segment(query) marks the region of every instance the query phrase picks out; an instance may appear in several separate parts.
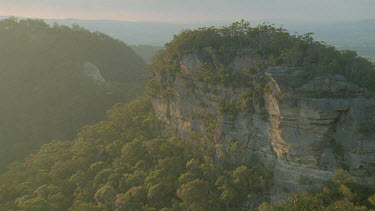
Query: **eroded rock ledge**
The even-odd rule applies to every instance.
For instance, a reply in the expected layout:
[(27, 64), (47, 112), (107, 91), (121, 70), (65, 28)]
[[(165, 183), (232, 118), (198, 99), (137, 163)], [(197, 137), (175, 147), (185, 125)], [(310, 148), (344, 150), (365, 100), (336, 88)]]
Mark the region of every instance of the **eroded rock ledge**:
[[(204, 134), (205, 138), (214, 140), (217, 145), (226, 145), (230, 139), (234, 139), (247, 149), (249, 156), (254, 153), (264, 162), (274, 167), (274, 182), (272, 195), (277, 198), (287, 193), (315, 189), (316, 184), (320, 184), (330, 178), (334, 170), (341, 168), (347, 169), (356, 177), (360, 183), (373, 185), (371, 179), (371, 169), (375, 167), (375, 95), (368, 91), (346, 81), (342, 75), (325, 75), (314, 78), (301, 85), (296, 86), (295, 79), (301, 69), (295, 68), (272, 67), (264, 70), (262, 74), (266, 79), (267, 86), (271, 89), (262, 93), (257, 93), (250, 87), (235, 88), (231, 86), (226, 87), (196, 80), (196, 76), (202, 69), (203, 61), (195, 54), (185, 54), (179, 63), (181, 72), (173, 79), (161, 72), (155, 71), (155, 80), (158, 85), (167, 84), (170, 88), (170, 94), (168, 98), (157, 93), (153, 101), (153, 105), (158, 118), (165, 122), (171, 129), (183, 137), (193, 131)], [(233, 71), (243, 68), (251, 68), (255, 61), (250, 57), (239, 54), (228, 67)], [(223, 106), (224, 101), (230, 106), (226, 111)], [(242, 109), (232, 109), (239, 105)]]

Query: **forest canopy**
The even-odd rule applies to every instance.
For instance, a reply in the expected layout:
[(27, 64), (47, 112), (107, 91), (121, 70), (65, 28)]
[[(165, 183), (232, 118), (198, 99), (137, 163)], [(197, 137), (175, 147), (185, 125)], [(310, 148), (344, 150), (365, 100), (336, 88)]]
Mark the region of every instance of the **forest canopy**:
[[(179, 73), (179, 69), (175, 67), (177, 61), (184, 55), (188, 53), (197, 53), (204, 62), (211, 64), (215, 64), (216, 67), (227, 67), (239, 53), (244, 53), (253, 55), (253, 57), (263, 61), (261, 69), (263, 71), (272, 66), (279, 66), (299, 68), (304, 70), (299, 76), (301, 82), (311, 79), (315, 76), (327, 74), (340, 74), (346, 77), (348, 81), (370, 90), (375, 90), (375, 65), (370, 61), (357, 55), (356, 51), (344, 50), (339, 50), (322, 42), (315, 41), (312, 37), (313, 33), (307, 33), (302, 35), (296, 34), (291, 35), (286, 29), (269, 24), (262, 24), (254, 27), (250, 27), (250, 23), (242, 20), (241, 22), (236, 22), (230, 25), (219, 28), (215, 27), (205, 27), (194, 30), (184, 30), (179, 34), (174, 36), (174, 39), (165, 45), (166, 48), (157, 55), (153, 64), (156, 69), (166, 72), (172, 76)], [(218, 68), (211, 70), (208, 69), (205, 73), (212, 82), (228, 81), (233, 85), (237, 80), (230, 72), (222, 71)]]
[[(261, 162), (256, 155), (249, 156), (249, 152), (234, 139), (230, 139), (225, 145), (218, 145), (208, 136), (208, 140), (203, 139), (201, 134), (192, 132), (185, 137), (175, 137), (155, 115), (150, 96), (134, 99), (128, 104), (117, 104), (107, 112), (107, 118), (97, 123), (83, 127), (75, 138), (68, 141), (52, 141), (27, 157), (24, 162), (17, 162), (10, 165), (9, 170), (0, 176), (0, 209), (11, 210), (175, 210), (360, 210), (375, 207), (374, 189), (357, 185), (355, 179), (345, 170), (337, 169), (329, 182), (315, 193), (305, 193), (293, 194), (278, 203), (270, 205), (270, 190), (274, 176), (273, 167)], [(292, 36), (283, 29), (267, 25), (251, 28), (246, 21), (218, 29), (213, 27), (194, 30), (187, 30), (178, 35), (154, 58), (153, 67), (165, 73), (172, 78), (179, 74), (179, 59), (184, 54), (194, 52), (207, 57), (207, 61), (219, 62), (223, 65), (229, 64), (238, 51), (249, 50), (260, 58), (268, 61), (266, 65), (301, 66), (306, 69), (306, 78), (325, 73), (342, 73), (350, 80), (370, 89), (374, 74), (373, 64), (357, 56), (354, 52), (340, 51), (312, 40), (309, 34)], [(208, 68), (206, 76), (199, 79), (226, 84), (227, 77), (236, 78), (229, 72)], [(205, 129), (213, 129), (209, 121)], [(362, 79), (362, 72), (368, 78)]]
[(216, 155), (214, 145), (209, 143), (205, 144), (196, 137), (189, 141), (173, 137), (162, 136), (161, 132), (163, 127), (154, 114), (150, 101), (144, 97), (135, 100), (128, 104), (119, 104), (107, 113), (107, 119), (97, 124), (84, 127), (74, 141), (54, 141), (45, 145), (37, 152), (27, 157), (24, 163), (13, 163), (9, 171), (0, 176), (0, 209), (47, 210), (157, 210), (165, 209), (184, 210), (210, 209), (215, 210), (223, 208), (248, 207), (243, 203), (251, 198), (262, 198), (268, 182), (272, 177), (272, 170), (258, 162), (255, 156), (250, 162), (243, 159), (243, 151), (235, 142), (223, 149), (220, 159)]
[[(28, 156), (24, 162), (13, 163), (8, 171), (0, 177), (0, 209), (6, 210), (119, 210), (256, 210), (256, 205), (269, 200), (268, 195), (273, 176), (273, 169), (269, 166), (262, 164), (255, 155), (249, 160), (244, 149), (234, 140), (226, 146), (218, 149), (212, 142), (202, 142), (199, 134), (191, 134), (188, 141), (162, 134), (164, 127), (154, 114), (151, 103), (147, 98), (139, 98), (127, 104), (117, 104), (112, 110), (108, 111), (106, 120), (94, 125), (84, 126), (74, 141), (54, 141), (43, 146), (39, 151)], [(317, 193), (306, 193), (294, 194), (274, 205), (265, 202), (260, 205), (258, 210), (366, 210), (366, 207), (373, 208), (375, 204), (373, 189), (354, 184), (355, 180), (347, 171), (337, 170), (328, 185)]]

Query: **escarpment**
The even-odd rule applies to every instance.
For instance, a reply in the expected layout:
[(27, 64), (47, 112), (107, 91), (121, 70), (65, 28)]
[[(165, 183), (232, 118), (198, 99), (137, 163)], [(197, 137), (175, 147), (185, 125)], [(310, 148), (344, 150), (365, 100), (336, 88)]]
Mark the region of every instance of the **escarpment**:
[(284, 67), (271, 65), (256, 56), (250, 51), (237, 51), (231, 62), (226, 65), (215, 65), (215, 59), (206, 57), (200, 53), (182, 53), (172, 69), (154, 68), (153, 88), (154, 92), (153, 106), (158, 118), (167, 124), (172, 132), (187, 138), (194, 132), (202, 135), (202, 141), (213, 141), (217, 147), (228, 145), (231, 140), (236, 140), (245, 149), (249, 159), (254, 153), (263, 162), (274, 167), (274, 180), (271, 195), (277, 198), (288, 193), (316, 189), (318, 184), (322, 184), (331, 177), (335, 169), (348, 169), (360, 184), (372, 185), (371, 170), (375, 165), (375, 94), (348, 81), (341, 74), (323, 74), (303, 80), (299, 77), (306, 70), (302, 67)]

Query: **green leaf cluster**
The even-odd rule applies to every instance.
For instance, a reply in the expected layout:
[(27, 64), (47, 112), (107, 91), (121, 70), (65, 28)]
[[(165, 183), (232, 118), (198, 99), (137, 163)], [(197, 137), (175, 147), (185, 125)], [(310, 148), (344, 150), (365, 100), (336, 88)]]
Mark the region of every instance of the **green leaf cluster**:
[(317, 210), (322, 211), (345, 210), (356, 210), (367, 211), (368, 209), (372, 210), (375, 206), (374, 195), (374, 188), (362, 186), (356, 183), (356, 179), (349, 174), (346, 170), (341, 169), (337, 169), (333, 175), (327, 186), (322, 188), (322, 190), (316, 193), (307, 193), (309, 192), (292, 194), (284, 200), (281, 200), (273, 206), (265, 202), (257, 208), (260, 211), (270, 211), (299, 210)]

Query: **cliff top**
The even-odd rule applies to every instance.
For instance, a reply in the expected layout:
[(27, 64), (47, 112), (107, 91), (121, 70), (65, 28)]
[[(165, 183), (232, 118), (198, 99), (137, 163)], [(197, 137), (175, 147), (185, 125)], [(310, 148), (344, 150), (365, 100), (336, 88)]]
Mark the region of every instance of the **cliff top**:
[[(277, 66), (301, 69), (298, 75), (299, 86), (317, 76), (331, 74), (338, 74), (342, 75), (349, 81), (363, 88), (371, 90), (375, 90), (375, 65), (364, 58), (358, 56), (356, 52), (347, 50), (340, 51), (322, 42), (315, 41), (312, 37), (312, 33), (308, 33), (301, 35), (296, 34), (292, 35), (283, 28), (277, 28), (272, 25), (263, 24), (255, 27), (251, 27), (249, 22), (242, 21), (220, 28), (210, 27), (206, 27), (195, 30), (186, 30), (175, 36), (173, 40), (165, 45), (166, 49), (160, 52), (154, 58), (153, 66), (155, 70), (165, 72), (172, 77), (180, 73), (179, 64), (183, 55), (191, 53), (197, 54), (204, 66), (201, 80), (213, 83), (220, 83), (224, 85), (231, 85), (239, 80), (243, 79), (249, 81), (243, 76), (250, 75)], [(253, 65), (243, 68), (240, 72), (234, 71), (233, 64), (234, 60), (240, 56), (245, 56), (253, 58)]]

